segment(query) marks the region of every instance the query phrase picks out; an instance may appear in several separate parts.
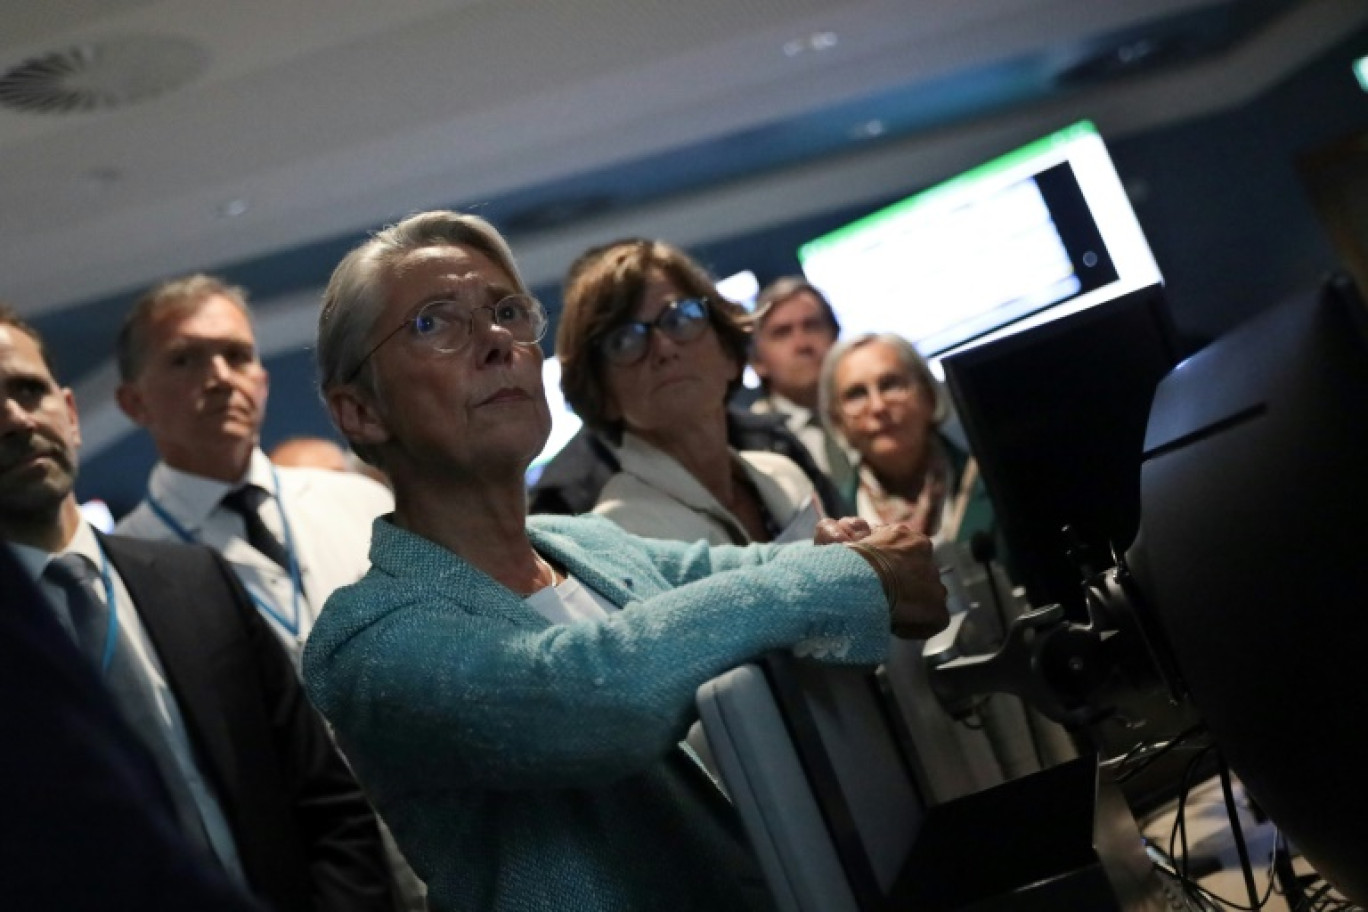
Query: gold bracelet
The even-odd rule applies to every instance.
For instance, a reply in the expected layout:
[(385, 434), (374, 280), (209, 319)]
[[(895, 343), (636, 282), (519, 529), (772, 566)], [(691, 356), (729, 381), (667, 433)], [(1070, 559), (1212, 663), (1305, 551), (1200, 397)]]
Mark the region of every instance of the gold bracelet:
[(850, 549), (855, 551), (864, 557), (874, 570), (880, 581), (890, 609), (900, 601), (900, 595), (897, 576), (891, 561), (880, 549), (867, 545), (862, 542), (854, 542), (847, 545)]

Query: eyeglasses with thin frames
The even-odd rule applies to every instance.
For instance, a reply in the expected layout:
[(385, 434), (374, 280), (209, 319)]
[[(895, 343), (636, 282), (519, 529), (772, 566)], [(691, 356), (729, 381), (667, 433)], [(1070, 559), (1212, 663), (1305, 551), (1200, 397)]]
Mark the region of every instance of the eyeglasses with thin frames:
[[(897, 374), (889, 374), (878, 378), (872, 385), (881, 400), (891, 404), (900, 404), (909, 400), (916, 394), (917, 384), (909, 377)], [(856, 384), (842, 390), (838, 397), (840, 411), (847, 417), (857, 417), (872, 408), (873, 400), (870, 384)]]
[(407, 328), (413, 340), (431, 351), (442, 354), (455, 354), (467, 348), (475, 334), (475, 313), (488, 310), (489, 318), (488, 326), (497, 326), (509, 332), (516, 344), (531, 345), (540, 341), (546, 333), (548, 319), (542, 304), (530, 295), (514, 294), (505, 297), (492, 304), (470, 305), (453, 300), (441, 299), (428, 302), (379, 340), (346, 376), (343, 383), (350, 383), (374, 354), (384, 345)]
[(684, 344), (698, 339), (709, 325), (709, 301), (700, 297), (682, 299), (671, 302), (652, 320), (627, 322), (616, 327), (603, 336), (597, 346), (607, 362), (620, 367), (630, 366), (641, 361), (649, 351), (651, 330), (657, 330), (675, 343)]

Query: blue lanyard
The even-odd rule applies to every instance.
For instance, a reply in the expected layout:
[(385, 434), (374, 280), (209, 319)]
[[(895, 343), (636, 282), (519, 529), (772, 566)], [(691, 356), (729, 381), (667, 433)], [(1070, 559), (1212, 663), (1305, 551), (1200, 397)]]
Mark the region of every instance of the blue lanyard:
[(106, 595), (107, 612), (109, 617), (106, 636), (106, 641), (101, 660), (101, 675), (107, 675), (116, 647), (119, 634), (118, 606), (107, 559), (102, 548), (100, 548), (100, 569), (103, 587)]
[[(273, 496), (280, 514), (285, 538), (284, 544), (288, 559), (288, 569), (292, 586), (293, 618), (287, 618), (278, 613), (270, 603), (244, 584), (247, 594), (256, 607), (268, 615), (293, 635), (298, 636), (302, 587), (302, 575), (295, 555), (291, 527), (280, 497), (280, 483), (277, 470), (272, 466)], [(186, 543), (199, 543), (199, 539), (187, 529), (148, 491), (146, 498), (148, 505), (161, 522)]]

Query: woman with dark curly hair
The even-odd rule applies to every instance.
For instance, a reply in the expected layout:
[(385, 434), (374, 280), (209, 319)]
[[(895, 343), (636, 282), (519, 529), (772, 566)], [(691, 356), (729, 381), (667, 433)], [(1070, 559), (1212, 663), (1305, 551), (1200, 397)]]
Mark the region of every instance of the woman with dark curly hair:
[(741, 308), (721, 295), (706, 271), (678, 248), (657, 240), (625, 239), (591, 249), (574, 262), (567, 276), (557, 348), (566, 400), (588, 425), (613, 442), (621, 470), (604, 487), (595, 510), (632, 532), (649, 537), (740, 544), (786, 537), (809, 538), (820, 513), (810, 480), (790, 459), (770, 452), (735, 452), (727, 442), (726, 401), (739, 384), (750, 341), (748, 318)]

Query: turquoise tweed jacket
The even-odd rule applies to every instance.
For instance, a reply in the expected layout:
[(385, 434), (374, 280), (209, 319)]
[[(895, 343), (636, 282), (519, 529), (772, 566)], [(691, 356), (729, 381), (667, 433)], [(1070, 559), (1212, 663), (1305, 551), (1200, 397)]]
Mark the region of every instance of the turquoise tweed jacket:
[(340, 744), (415, 870), (427, 883), (436, 910), (719, 910), (768, 908), (768, 900), (732, 809), (714, 783), (678, 744), (695, 716), (694, 693), (707, 679), (770, 650), (796, 647), (839, 662), (876, 663), (883, 660), (890, 636), (886, 603), (877, 577), (863, 559), (844, 546), (715, 546), (637, 539), (601, 517), (532, 517), (527, 524), (534, 546), (620, 608), (607, 622), (551, 625), (513, 592), (445, 549), (382, 518), (374, 523), (369, 574), (332, 595), (311, 634), (302, 661), (308, 694), (335, 728)]

